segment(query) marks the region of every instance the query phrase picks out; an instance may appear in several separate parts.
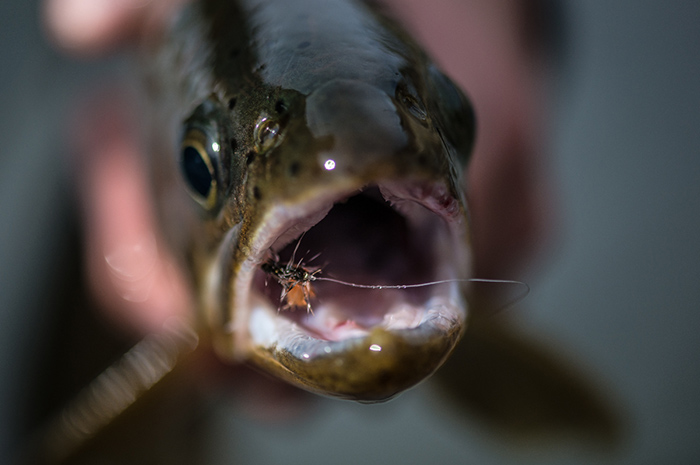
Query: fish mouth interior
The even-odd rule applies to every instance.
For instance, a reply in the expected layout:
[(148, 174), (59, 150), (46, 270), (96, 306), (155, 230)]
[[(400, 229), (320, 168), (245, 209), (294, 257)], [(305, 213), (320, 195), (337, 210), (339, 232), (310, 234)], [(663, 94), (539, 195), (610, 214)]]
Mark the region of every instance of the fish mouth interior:
[[(391, 332), (417, 329), (430, 318), (464, 321), (466, 311), (460, 296), (461, 278), (465, 278), (468, 258), (465, 254), (463, 214), (458, 200), (448, 194), (445, 186), (426, 183), (406, 185), (386, 183), (369, 187), (331, 202), (332, 207), (314, 208), (303, 216), (295, 217), (280, 224), (268, 240), (269, 248), (260, 251), (257, 265), (250, 278), (248, 301), (250, 312), (248, 330), (253, 343), (258, 345), (283, 347), (302, 333), (305, 340), (305, 354), (318, 352), (307, 346), (315, 343), (329, 354), (328, 343), (342, 343), (361, 339), (379, 327)], [(282, 299), (282, 287), (277, 277), (263, 267), (264, 262), (294, 270), (306, 270), (319, 279), (308, 280), (308, 300), (303, 296), (301, 284)], [(446, 280), (451, 281), (419, 287), (370, 289), (327, 281), (322, 278), (331, 278), (353, 284), (376, 286), (414, 285)]]

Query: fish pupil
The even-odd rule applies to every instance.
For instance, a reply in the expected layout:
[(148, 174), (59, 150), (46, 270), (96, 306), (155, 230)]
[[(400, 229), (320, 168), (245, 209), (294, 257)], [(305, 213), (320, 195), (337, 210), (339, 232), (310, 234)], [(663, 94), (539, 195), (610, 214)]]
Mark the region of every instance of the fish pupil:
[(207, 166), (198, 150), (191, 146), (184, 148), (182, 163), (182, 167), (187, 180), (193, 190), (205, 198), (207, 198), (211, 189), (212, 180), (212, 176)]

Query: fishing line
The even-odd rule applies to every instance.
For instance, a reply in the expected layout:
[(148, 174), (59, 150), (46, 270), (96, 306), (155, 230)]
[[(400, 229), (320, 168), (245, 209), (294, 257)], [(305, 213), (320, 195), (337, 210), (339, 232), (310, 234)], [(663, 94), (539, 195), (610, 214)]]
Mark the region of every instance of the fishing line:
[[(412, 284), (382, 285), (369, 285), (350, 282), (330, 277), (318, 276), (322, 271), (322, 267), (314, 270), (305, 268), (302, 264), (304, 260), (303, 256), (295, 265), (295, 256), (306, 231), (299, 238), (290, 258), (286, 265), (282, 265), (277, 257), (264, 263), (262, 267), (263, 271), (274, 276), (283, 287), (280, 300), (284, 300), (290, 291), (299, 285), (303, 291), (303, 299), (308, 311), (311, 311), (310, 298), (314, 294), (311, 287), (311, 281), (323, 281), (354, 288), (377, 290), (396, 289), (406, 289), (426, 287), (436, 285), (460, 282), (519, 285), (524, 287), (523, 292), (503, 308), (510, 308), (528, 296), (531, 290), (529, 285), (521, 281), (504, 279), (473, 278), (465, 279), (448, 279)], [(316, 259), (321, 253), (315, 255), (309, 261)], [(292, 306), (297, 305), (292, 302)]]
[(423, 287), (441, 284), (459, 282), (478, 282), (485, 283), (508, 284), (514, 284), (521, 285), (526, 287), (526, 293), (530, 293), (530, 287), (524, 282), (513, 280), (489, 279), (482, 278), (460, 279), (448, 279), (412, 284), (386, 285), (367, 285), (349, 282), (327, 277), (318, 276), (314, 276), (311, 280), (332, 282), (338, 284), (352, 287), (370, 289), (402, 289)]
[(514, 280), (500, 279), (474, 278), (466, 279), (449, 279), (413, 284), (387, 285), (368, 285), (343, 281), (338, 279), (312, 275), (309, 280), (312, 281), (324, 281), (342, 285), (356, 288), (380, 290), (387, 289), (404, 289), (425, 287), (435, 285), (459, 282), (470, 282), (496, 284), (512, 284), (524, 287), (523, 293), (510, 302), (506, 307), (510, 307), (518, 303), (529, 295), (531, 289), (529, 285), (521, 281)]

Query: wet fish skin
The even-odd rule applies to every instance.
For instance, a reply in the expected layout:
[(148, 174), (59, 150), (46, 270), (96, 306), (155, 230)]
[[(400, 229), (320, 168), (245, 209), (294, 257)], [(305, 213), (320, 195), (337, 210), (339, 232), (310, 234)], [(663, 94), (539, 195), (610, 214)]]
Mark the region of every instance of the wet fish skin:
[[(468, 278), (470, 255), (463, 178), (474, 138), (474, 116), (467, 98), (429, 59), (419, 46), (397, 25), (368, 3), (349, 0), (205, 0), (191, 4), (164, 34), (148, 44), (144, 64), (149, 91), (148, 105), (154, 109), (148, 134), (151, 172), (158, 214), (169, 245), (190, 273), (199, 304), (198, 320), (202, 331), (208, 333), (222, 358), (249, 360), (309, 390), (342, 397), (373, 401), (388, 398), (428, 376), (445, 360), (464, 330), (465, 316), (452, 318), (418, 336), (398, 336), (392, 331), (374, 328), (359, 345), (333, 350), (333, 359), (303, 360), (289, 348), (263, 347), (251, 341), (248, 326), (251, 314), (250, 289), (255, 270), (270, 249), (276, 250), (322, 219), (332, 204), (370, 185), (400, 184), (429, 191), (418, 195), (449, 210), (450, 232), (445, 234), (453, 244), (456, 278)], [(191, 135), (202, 142), (211, 166), (213, 197), (195, 204), (187, 193), (187, 178), (183, 179), (179, 143)], [(328, 367), (350, 359), (365, 367), (368, 377), (356, 384), (341, 372), (329, 373)], [(366, 350), (379, 340), (396, 349), (377, 355)], [(277, 219), (289, 215), (287, 224)]]

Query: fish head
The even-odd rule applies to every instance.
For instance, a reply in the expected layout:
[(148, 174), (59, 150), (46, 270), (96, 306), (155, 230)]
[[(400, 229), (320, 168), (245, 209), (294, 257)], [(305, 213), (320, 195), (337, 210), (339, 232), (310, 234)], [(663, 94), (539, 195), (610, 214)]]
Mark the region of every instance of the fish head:
[[(304, 72), (303, 83), (294, 72), (275, 72), (275, 63), (269, 61), (248, 79), (220, 77), (205, 86), (214, 90), (197, 102), (182, 123), (178, 184), (180, 191), (189, 193), (189, 205), (173, 206), (169, 194), (159, 209), (172, 211), (169, 227), (183, 236), (172, 241), (186, 250), (199, 302), (201, 321), (219, 355), (232, 361), (247, 361), (302, 388), (325, 395), (367, 402), (385, 401), (429, 376), (446, 360), (464, 331), (467, 318), (465, 289), (471, 266), (469, 223), (463, 181), (474, 137), (474, 117), (468, 98), (422, 54), (413, 60), (391, 58), (367, 71), (355, 69), (334, 55), (331, 63), (313, 62), (318, 69), (334, 68), (334, 72)], [(292, 271), (306, 271), (309, 278), (291, 292), (294, 283), (280, 281), (266, 263)], [(395, 287), (438, 282), (424, 287)]]
[[(385, 286), (468, 279), (470, 264), (468, 222), (461, 177), (467, 155), (451, 140), (436, 113), (442, 103), (424, 98), (398, 79), (392, 93), (362, 81), (340, 79), (327, 82), (308, 95), (271, 88), (268, 95), (239, 97), (236, 105), (245, 106), (248, 118), (233, 123), (245, 149), (233, 155), (236, 175), (215, 188), (228, 195), (217, 208), (238, 213), (209, 266), (205, 283), (206, 319), (218, 351), (228, 358), (248, 360), (311, 391), (346, 398), (368, 401), (384, 400), (428, 377), (446, 359), (462, 333), (466, 319), (462, 280), (409, 289), (363, 289), (325, 281), (310, 281), (315, 297), (309, 299), (310, 309), (286, 305), (278, 281), (260, 266), (273, 257), (283, 264), (320, 270), (321, 275), (364, 285)], [(469, 119), (470, 111), (464, 106), (462, 118)]]

